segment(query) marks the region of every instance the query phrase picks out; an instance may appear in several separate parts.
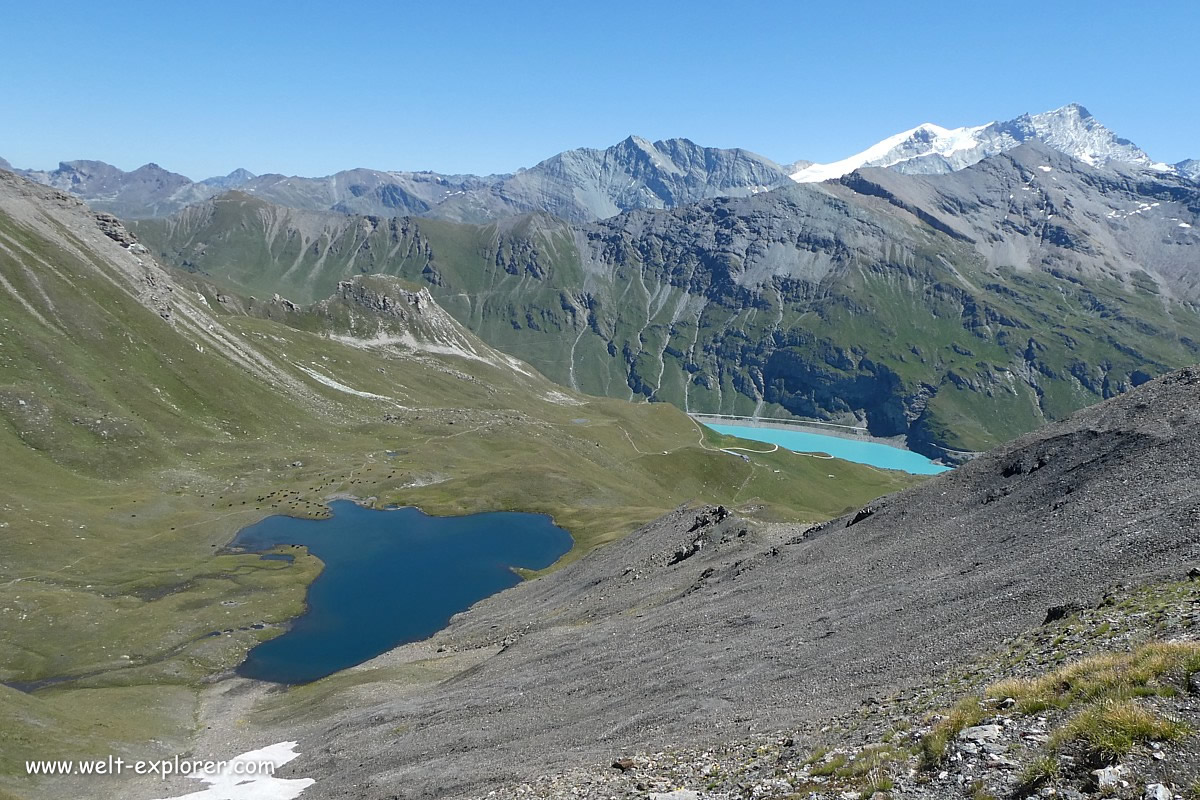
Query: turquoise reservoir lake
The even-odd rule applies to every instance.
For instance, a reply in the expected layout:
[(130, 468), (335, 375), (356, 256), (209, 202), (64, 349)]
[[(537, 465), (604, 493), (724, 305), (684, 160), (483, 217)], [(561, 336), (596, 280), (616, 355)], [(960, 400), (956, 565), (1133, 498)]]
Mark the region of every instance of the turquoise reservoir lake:
[(273, 515), (240, 531), (231, 544), (258, 553), (281, 545), (302, 545), (323, 561), (325, 568), (308, 590), (306, 610), (284, 634), (255, 646), (237, 671), (242, 676), (286, 684), (307, 683), (365, 661), (398, 645), (424, 639), (446, 626), (452, 615), (495, 593), (521, 582), (513, 567), (540, 569), (550, 566), (573, 546), (571, 536), (544, 514), (497, 512), (454, 517), (432, 517), (413, 507), (375, 511), (345, 500), (332, 503), (333, 517), (321, 521)]
[(840, 459), (886, 469), (899, 470), (913, 474), (930, 475), (947, 471), (951, 468), (934, 463), (923, 455), (904, 449), (866, 440), (837, 437), (789, 429), (760, 427), (744, 425), (714, 424), (704, 423), (710, 428), (720, 433), (771, 444), (796, 452), (809, 453), (825, 453)]

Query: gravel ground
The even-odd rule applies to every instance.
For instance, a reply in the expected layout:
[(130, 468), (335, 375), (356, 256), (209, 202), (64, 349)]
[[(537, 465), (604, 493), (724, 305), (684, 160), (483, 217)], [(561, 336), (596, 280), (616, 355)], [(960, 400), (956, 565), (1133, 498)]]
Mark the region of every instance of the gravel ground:
[(721, 747), (769, 731), (794, 730), (798, 749), (813, 745), (828, 722), (873, 700), (914, 690), (1042, 622), (1053, 605), (1093, 606), (1111, 587), (1175, 576), (1200, 559), (1200, 370), (1192, 368), (1165, 377), (1009, 444), (937, 479), (812, 530), (789, 526), (755, 527), (717, 508), (681, 509), (560, 571), (497, 595), (466, 612), (427, 644), (454, 655), (492, 646), (495, 653), (455, 677), (418, 694), (390, 700), (381, 686), (369, 700), (301, 730), (280, 730), (279, 739), (299, 738), (304, 757), (288, 768), (318, 781), (305, 798), (441, 798), (511, 794), (516, 786), (587, 765), (607, 764), (623, 753)]

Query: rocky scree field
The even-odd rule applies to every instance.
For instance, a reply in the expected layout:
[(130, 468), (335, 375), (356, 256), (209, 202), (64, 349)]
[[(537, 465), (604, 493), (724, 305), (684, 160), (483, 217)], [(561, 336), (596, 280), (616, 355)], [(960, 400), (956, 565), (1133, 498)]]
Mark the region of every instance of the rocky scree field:
[[(1193, 456), (1200, 427), (1200, 370), (1190, 368), (1165, 376), (1016, 440), (943, 475), (817, 526), (755, 523), (719, 507), (684, 507), (542, 579), (517, 586), (470, 609), (426, 643), (403, 647), (334, 681), (265, 704), (264, 740), (297, 739), (306, 756), (288, 767), (289, 775), (314, 777), (313, 797), (391, 797), (401, 785), (408, 797), (478, 796), (594, 764), (605, 774), (614, 759), (640, 753), (706, 750), (791, 730), (797, 754), (840, 745), (820, 728), (891, 697), (928, 697), (922, 712), (958, 720), (934, 730), (935, 717), (911, 717), (910, 728), (930, 728), (929, 760), (987, 757), (989, 738), (959, 740), (961, 731), (1005, 715), (1018, 730), (1047, 736), (1027, 753), (1057, 760), (1065, 786), (1083, 787), (1098, 761), (1073, 736), (1087, 734), (1087, 717), (1072, 730), (1074, 714), (1114, 708), (1148, 723), (1152, 737), (1128, 730), (1132, 743), (1116, 760), (1147, 746), (1187, 741), (1184, 729), (1167, 724), (1188, 710), (1164, 704), (1189, 692), (1193, 645), (1160, 647), (1153, 642), (1183, 637), (1194, 621), (1192, 583), (1150, 591), (1135, 602), (1169, 601), (1167, 628), (1159, 631), (1156, 613), (1135, 611), (1107, 624), (1130, 634), (1095, 647), (1052, 641), (1027, 661), (998, 654), (1012, 638), (1113, 598), (1104, 614), (1123, 608), (1119, 586), (1142, 587), (1178, 579), (1200, 559), (1200, 482)], [(410, 670), (385, 692), (371, 679)], [(1095, 652), (1101, 660), (1081, 669), (1068, 664)], [(1054, 689), (1062, 680), (1077, 681), (1080, 690)], [(956, 786), (951, 769), (931, 773)], [(1102, 656), (1108, 646), (1135, 656)], [(914, 749), (896, 759), (924, 757)]]

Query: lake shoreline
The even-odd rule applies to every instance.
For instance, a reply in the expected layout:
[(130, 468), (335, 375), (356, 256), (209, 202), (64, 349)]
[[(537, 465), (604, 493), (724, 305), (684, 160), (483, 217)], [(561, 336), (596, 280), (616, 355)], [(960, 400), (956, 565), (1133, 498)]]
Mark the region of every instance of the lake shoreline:
[(463, 515), (433, 516), (414, 506), (374, 508), (346, 499), (330, 502), (331, 516), (317, 520), (276, 514), (240, 530), (230, 547), (261, 555), (286, 546), (303, 547), (325, 567), (307, 589), (304, 612), (291, 620), (285, 632), (254, 647), (234, 671), (240, 677), (286, 685), (302, 685), (361, 663), (398, 646), (426, 639), (445, 626), (454, 615), (524, 579), (515, 568), (545, 569), (575, 547), (575, 538), (549, 515), (532, 512), (486, 511)]
[(707, 426), (709, 423), (758, 428), (766, 428), (784, 430), (796, 430), (820, 435), (853, 440), (871, 442), (907, 450), (907, 438), (904, 434), (888, 437), (880, 437), (869, 433), (867, 429), (798, 419), (794, 421), (769, 418), (756, 418), (714, 414), (688, 413), (694, 420)]
[(696, 422), (722, 435), (775, 445), (792, 452), (809, 455), (820, 454), (880, 469), (901, 471), (916, 475), (933, 475), (948, 471), (951, 467), (936, 462), (923, 455), (875, 437), (845, 433), (839, 437), (823, 431), (818, 432), (795, 425), (785, 425), (777, 423), (733, 424), (726, 422), (708, 422), (692, 417)]

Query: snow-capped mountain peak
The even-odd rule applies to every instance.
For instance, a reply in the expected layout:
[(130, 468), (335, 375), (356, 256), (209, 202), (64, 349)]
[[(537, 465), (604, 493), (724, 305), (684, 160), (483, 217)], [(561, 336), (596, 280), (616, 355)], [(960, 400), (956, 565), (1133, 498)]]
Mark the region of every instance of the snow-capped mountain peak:
[(1033, 138), (1039, 139), (1055, 149), (1092, 166), (1101, 166), (1113, 161), (1137, 165), (1161, 171), (1171, 170), (1169, 165), (1156, 162), (1132, 142), (1117, 136), (1094, 118), (1082, 105), (1073, 103), (1061, 108), (1035, 115), (1025, 114), (1003, 125), (1011, 127), (1014, 138), (1024, 141)]
[(911, 174), (927, 174), (957, 171), (990, 156), (1012, 149), (1029, 140), (1036, 139), (1070, 156), (1093, 166), (1099, 166), (1116, 161), (1161, 171), (1171, 171), (1173, 167), (1155, 161), (1130, 141), (1118, 137), (1100, 123), (1080, 104), (1070, 104), (1061, 108), (1035, 115), (1025, 114), (1011, 120), (976, 126), (947, 129), (929, 122), (894, 135), (853, 156), (827, 164), (811, 164), (790, 174), (796, 182), (816, 182), (837, 178), (863, 167), (884, 167)]
[(798, 182), (817, 182), (840, 177), (864, 166), (893, 167), (903, 162), (932, 155), (946, 157), (977, 146), (976, 136), (985, 126), (948, 129), (932, 123), (924, 123), (916, 127), (889, 137), (861, 152), (839, 161), (826, 164), (812, 164), (792, 174), (792, 179)]

